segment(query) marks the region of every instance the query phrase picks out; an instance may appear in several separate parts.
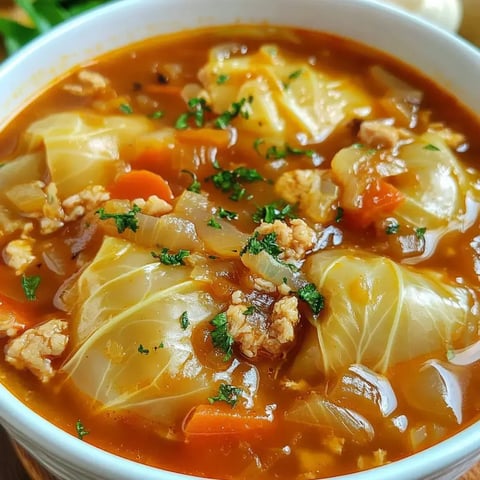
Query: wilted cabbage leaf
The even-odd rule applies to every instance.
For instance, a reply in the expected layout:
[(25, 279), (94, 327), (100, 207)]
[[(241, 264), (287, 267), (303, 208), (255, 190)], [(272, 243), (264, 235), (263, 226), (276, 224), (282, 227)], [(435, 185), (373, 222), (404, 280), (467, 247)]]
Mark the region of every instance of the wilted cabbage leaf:
[[(477, 301), (469, 289), (446, 283), (438, 273), (426, 270), (421, 272), (398, 264), (389, 259), (358, 251), (339, 249), (314, 254), (305, 262), (306, 274), (326, 298), (326, 309), (312, 331), (316, 338), (318, 353), (313, 368), (327, 374), (337, 373), (354, 363), (362, 364), (380, 373), (399, 362), (408, 360), (430, 352), (447, 351), (449, 345), (465, 346), (474, 342), (478, 336), (478, 320), (472, 310)], [(302, 361), (300, 352), (298, 361)]]
[(444, 226), (453, 220), (459, 220), (466, 211), (466, 202), (467, 184), (464, 170), (453, 153), (440, 136), (433, 133), (425, 133), (412, 143), (399, 149), (399, 158), (405, 162), (408, 173), (394, 177), (392, 182), (405, 195), (405, 201), (395, 210), (395, 215), (401, 222), (416, 226), (430, 229)]
[[(226, 54), (224, 49), (216, 48), (211, 51), (209, 60), (198, 76), (208, 92), (214, 111), (219, 114), (230, 109), (232, 104), (244, 100), (251, 100), (247, 114), (238, 116), (235, 120), (235, 125), (245, 131), (250, 131), (257, 137), (262, 137), (279, 146), (287, 142), (295, 142), (297, 133), (310, 143), (323, 141), (339, 124), (352, 118), (369, 114), (370, 102), (367, 94), (346, 78), (320, 72), (305, 61), (291, 60), (274, 45), (264, 45), (255, 53), (243, 56)], [(217, 81), (220, 75), (229, 80), (224, 82)]]
[(121, 158), (122, 149), (126, 148), (139, 135), (152, 129), (151, 123), (145, 118), (138, 116), (103, 116), (78, 112), (66, 112), (51, 115), (35, 122), (29, 126), (26, 133), (30, 150), (37, 149), (43, 144), (46, 152), (46, 159), (51, 179), (57, 185), (59, 198), (63, 199), (82, 190), (89, 185), (106, 185), (112, 182), (116, 174), (124, 168), (124, 164)]
[[(214, 389), (214, 372), (201, 364), (195, 354), (191, 339), (192, 330), (201, 322), (214, 316), (220, 310), (206, 289), (206, 284), (190, 278), (190, 266), (166, 266), (153, 259), (149, 251), (123, 240), (107, 237), (93, 262), (80, 276), (75, 287), (78, 303), (72, 310), (73, 354), (62, 368), (78, 388), (108, 408), (128, 409), (147, 416), (161, 424), (170, 425), (173, 419), (183, 415), (196, 403), (205, 402)], [(187, 311), (189, 323), (187, 329), (180, 326), (180, 316)]]

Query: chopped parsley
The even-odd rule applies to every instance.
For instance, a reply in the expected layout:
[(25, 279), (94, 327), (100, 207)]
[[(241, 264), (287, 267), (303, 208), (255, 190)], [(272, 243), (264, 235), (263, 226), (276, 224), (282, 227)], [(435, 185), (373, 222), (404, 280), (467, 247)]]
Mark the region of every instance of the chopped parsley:
[(176, 253), (169, 253), (169, 249), (164, 247), (159, 254), (152, 252), (151, 253), (152, 256), (160, 261), (161, 264), (172, 266), (184, 265), (184, 259), (190, 255), (190, 251), (181, 249)]
[(261, 152), (259, 150), (259, 146), (265, 143), (264, 139), (260, 138), (256, 138), (253, 143), (253, 147), (258, 154), (262, 156)]
[(225, 170), (216, 164), (214, 165), (219, 171), (206, 179), (207, 181), (211, 180), (216, 188), (225, 193), (230, 193), (230, 199), (237, 201), (244, 197), (246, 193), (246, 189), (241, 182), (252, 183), (258, 181), (263, 181), (264, 179), (258, 172), (256, 169), (251, 169), (244, 167), (239, 167), (233, 170)]
[(227, 210), (222, 207), (220, 207), (217, 212), (217, 213), (220, 218), (223, 218), (229, 220), (234, 220), (238, 218), (238, 214), (236, 212)]
[(229, 75), (225, 74), (219, 74), (216, 80), (217, 85), (221, 85), (227, 82), (229, 78)]
[(232, 336), (228, 333), (227, 324), (227, 316), (225, 311), (216, 315), (209, 323), (215, 328), (210, 332), (213, 345), (221, 350), (225, 353), (224, 357), (224, 361), (229, 361), (233, 353), (233, 345), (234, 341)]
[(185, 170), (181, 170), (181, 172), (190, 175), (192, 179), (192, 183), (187, 187), (187, 190), (196, 193), (200, 193), (201, 189), (201, 185), (197, 178), (196, 174), (193, 172), (183, 169)]
[[(274, 160), (283, 159), (290, 155), (297, 155), (295, 156), (305, 155), (309, 157), (313, 156), (315, 152), (310, 149), (304, 149), (296, 147), (293, 147), (285, 143), (285, 147), (281, 147), (274, 145), (267, 148), (265, 154), (265, 158), (268, 160)], [(256, 151), (260, 154), (258, 147), (260, 143), (257, 146)]]
[(193, 117), (194, 123), (197, 127), (203, 127), (205, 122), (205, 113), (211, 110), (208, 106), (204, 98), (195, 97), (190, 99), (187, 103), (189, 111), (184, 113), (179, 116), (175, 124), (175, 128), (181, 130), (188, 128), (189, 124), (189, 119)]
[(254, 305), (250, 305), (243, 311), (243, 315), (247, 316), (251, 315), (256, 311), (256, 307)]
[(84, 437), (90, 433), (91, 432), (87, 431), (81, 420), (77, 420), (75, 426), (78, 438), (82, 441)]
[(336, 215), (335, 220), (337, 223), (341, 221), (343, 219), (344, 213), (344, 209), (341, 207), (337, 207)]
[(311, 283), (308, 283), (299, 289), (297, 293), (298, 297), (309, 305), (312, 311), (317, 316), (324, 307), (324, 298), (322, 294), (316, 288), (315, 284)]
[(159, 119), (163, 117), (165, 113), (162, 111), (158, 110), (156, 111), (155, 111), (149, 115), (149, 118), (154, 119)]
[(388, 235), (393, 235), (398, 233), (400, 228), (400, 227), (399, 223), (396, 220), (392, 219), (391, 219), (385, 228), (385, 233)]
[(127, 228), (135, 232), (137, 231), (138, 227), (138, 222), (137, 213), (141, 211), (140, 207), (134, 204), (132, 208), (129, 212), (125, 213), (105, 213), (104, 209), (102, 208), (94, 212), (99, 215), (100, 220), (114, 219), (117, 229), (118, 233), (123, 233)]
[(119, 105), (119, 110), (123, 113), (127, 114), (128, 115), (133, 113), (133, 109), (130, 104), (123, 103)]
[(164, 343), (162, 342), (160, 342), (159, 345), (154, 347), (155, 352), (158, 349), (163, 349), (164, 347)]
[(22, 275), (21, 280), (21, 284), (27, 300), (31, 301), (36, 300), (36, 292), (38, 288), (41, 281), (41, 277), (37, 275), (31, 276)]
[(180, 319), (180, 325), (183, 330), (186, 330), (190, 324), (189, 316), (187, 311), (185, 311), (181, 314)]
[(223, 401), (227, 403), (233, 407), (237, 404), (239, 397), (243, 391), (241, 388), (231, 385), (222, 383), (219, 387), (219, 392), (216, 396), (207, 398), (211, 404), (218, 401)]
[(257, 223), (261, 223), (262, 221), (268, 223), (274, 223), (275, 220), (284, 220), (288, 218), (296, 218), (295, 210), (295, 206), (290, 204), (284, 203), (274, 202), (257, 208), (256, 212), (252, 216), (253, 220)]
[(222, 229), (222, 226), (218, 223), (214, 217), (212, 217), (208, 220), (207, 225), (210, 227), (217, 229)]
[(283, 82), (284, 88), (287, 89), (289, 88), (291, 81), (296, 79), (300, 77), (303, 72), (303, 69), (299, 69), (294, 71), (288, 75), (288, 80), (285, 82)]
[(253, 101), (253, 97), (251, 96), (247, 98), (243, 98), (238, 102), (232, 102), (230, 109), (224, 112), (215, 120), (214, 125), (218, 128), (225, 129), (235, 117), (240, 116), (246, 119), (248, 119), (250, 115), (250, 106)]
[(137, 351), (141, 354), (144, 355), (148, 355), (150, 352), (150, 350), (146, 348), (141, 344), (138, 347)]
[(432, 144), (428, 144), (424, 146), (423, 149), (431, 151), (440, 151), (440, 148)]
[(240, 252), (240, 256), (246, 253), (249, 253), (255, 255), (259, 254), (261, 251), (265, 251), (276, 259), (283, 251), (278, 245), (276, 241), (277, 237), (276, 233), (272, 232), (267, 234), (261, 239), (259, 239), (259, 234), (260, 233), (256, 232), (248, 239), (247, 243)]
[(418, 240), (424, 239), (425, 234), (427, 229), (425, 228), (427, 227), (417, 227), (419, 228), (415, 228), (415, 234)]

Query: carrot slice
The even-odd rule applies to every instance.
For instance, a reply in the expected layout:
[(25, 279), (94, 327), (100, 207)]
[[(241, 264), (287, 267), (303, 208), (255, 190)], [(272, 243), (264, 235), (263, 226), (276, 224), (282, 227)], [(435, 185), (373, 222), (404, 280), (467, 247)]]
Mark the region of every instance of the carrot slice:
[(266, 430), (273, 426), (273, 420), (266, 416), (262, 416), (251, 414), (240, 413), (227, 406), (213, 405), (199, 405), (190, 412), (183, 425), (183, 430), (187, 438), (198, 436), (238, 435), (256, 431)]
[(113, 198), (133, 200), (137, 198), (142, 198), (146, 199), (152, 195), (156, 195), (160, 198), (166, 201), (170, 201), (174, 198), (170, 187), (163, 177), (148, 170), (132, 170), (130, 172), (120, 175), (112, 185), (108, 189)]
[(190, 129), (180, 130), (176, 132), (176, 137), (180, 142), (199, 145), (206, 145), (226, 149), (229, 145), (231, 140), (229, 130), (206, 128), (201, 128), (199, 129)]
[(10, 326), (13, 330), (22, 331), (30, 326), (37, 321), (33, 315), (26, 306), (14, 300), (3, 295), (0, 295), (0, 322), (7, 327), (7, 331)]
[(376, 179), (375, 181), (368, 183), (366, 188), (362, 195), (362, 207), (348, 212), (351, 221), (362, 228), (366, 227), (376, 220), (382, 215), (392, 213), (401, 203), (404, 199), (403, 194), (394, 186), (382, 179)]
[(159, 174), (169, 167), (172, 157), (173, 150), (166, 145), (159, 148), (148, 148), (144, 150), (135, 158), (131, 161), (131, 165), (134, 170), (148, 170)]

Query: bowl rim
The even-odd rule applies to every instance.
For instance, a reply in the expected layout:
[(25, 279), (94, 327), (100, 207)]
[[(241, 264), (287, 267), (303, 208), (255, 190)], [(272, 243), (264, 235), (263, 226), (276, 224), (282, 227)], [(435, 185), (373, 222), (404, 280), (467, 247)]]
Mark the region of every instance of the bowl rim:
[[(129, 472), (133, 472), (144, 480), (162, 480), (194, 479), (198, 478), (143, 465), (113, 454), (79, 440), (70, 434), (52, 424), (29, 408), (0, 384), (0, 421), (27, 450), (35, 456), (25, 439), (34, 438), (35, 442), (51, 455), (61, 452), (71, 463), (79, 465), (92, 464), (99, 475), (107, 475), (120, 480), (133, 478)], [(439, 469), (453, 466), (466, 456), (475, 457), (480, 456), (480, 420), (457, 434), (432, 447), (405, 458), (372, 470), (336, 477), (340, 480), (371, 480), (375, 477), (382, 480), (392, 480), (402, 478), (415, 479), (424, 474), (429, 474)], [(108, 16), (132, 12), (140, 6), (173, 3), (175, 0), (123, 0), (103, 5), (65, 22), (43, 36), (36, 39), (2, 64), (0, 68), (0, 84), (15, 73), (19, 67), (30, 61), (34, 57), (49, 49), (51, 45), (62, 40), (64, 35), (86, 30), (86, 26), (93, 21), (105, 21)], [(368, 9), (375, 8), (378, 15), (400, 23), (401, 29), (428, 32), (427, 36), (453, 48), (469, 59), (476, 61), (480, 66), (480, 52), (467, 42), (435, 25), (392, 6), (378, 3), (373, 0), (342, 0), (342, 4), (347, 8)], [(330, 6), (340, 0), (303, 0), (303, 4), (323, 3)], [(176, 0), (178, 5), (191, 6), (198, 0)], [(232, 4), (237, 0), (215, 0), (224, 4)], [(293, 2), (287, 0), (277, 0), (279, 4), (286, 5)], [(427, 469), (428, 465), (435, 465), (435, 470)], [(26, 103), (33, 102), (33, 98), (28, 96)], [(476, 109), (480, 113), (480, 102)], [(252, 3), (260, 0), (246, 0)], [(9, 120), (16, 115), (10, 114)]]

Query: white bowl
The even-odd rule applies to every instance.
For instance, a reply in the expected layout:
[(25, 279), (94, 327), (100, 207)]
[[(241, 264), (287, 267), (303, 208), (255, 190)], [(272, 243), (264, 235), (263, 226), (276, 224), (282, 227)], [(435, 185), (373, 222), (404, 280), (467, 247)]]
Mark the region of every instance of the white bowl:
[[(0, 67), (0, 128), (54, 80), (77, 65), (106, 52), (155, 35), (196, 27), (237, 22), (248, 23), (264, 22), (320, 30), (351, 38), (389, 53), (420, 70), (457, 95), (461, 102), (480, 116), (480, 53), (456, 37), (428, 23), (369, 0), (125, 0), (108, 5), (63, 25), (33, 43)], [(89, 445), (58, 429), (30, 410), (0, 385), (0, 420), (12, 437), (60, 480), (177, 480), (191, 477), (147, 467), (115, 456)], [(335, 478), (345, 480), (391, 480), (440, 479), (451, 480), (460, 476), (480, 459), (480, 421), (460, 433), (436, 446), (403, 460), (369, 471)]]

